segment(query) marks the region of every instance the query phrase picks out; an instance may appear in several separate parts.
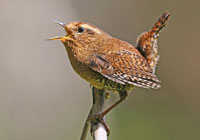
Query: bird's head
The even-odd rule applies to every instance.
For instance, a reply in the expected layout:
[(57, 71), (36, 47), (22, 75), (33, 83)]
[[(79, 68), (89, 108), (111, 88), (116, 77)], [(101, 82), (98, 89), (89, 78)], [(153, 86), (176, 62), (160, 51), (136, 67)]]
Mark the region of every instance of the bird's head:
[(60, 40), (65, 44), (67, 44), (67, 46), (71, 47), (79, 45), (84, 46), (92, 44), (96, 44), (97, 43), (103, 39), (108, 38), (111, 36), (107, 34), (97, 27), (91, 24), (84, 22), (73, 22), (66, 24), (63, 23), (55, 20), (52, 20), (64, 28), (67, 33), (67, 35), (65, 36), (59, 36), (51, 38), (48, 39), (51, 40)]

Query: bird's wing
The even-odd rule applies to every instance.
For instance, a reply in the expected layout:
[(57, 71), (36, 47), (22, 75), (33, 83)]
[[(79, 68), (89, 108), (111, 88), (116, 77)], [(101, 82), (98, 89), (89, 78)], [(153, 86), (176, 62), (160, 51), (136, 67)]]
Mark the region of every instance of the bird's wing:
[(112, 51), (108, 53), (110, 54), (94, 54), (90, 60), (88, 64), (89, 67), (98, 72), (107, 78), (118, 83), (122, 84), (126, 84), (126, 83), (146, 88), (159, 88), (160, 86), (159, 84), (160, 82), (154, 74), (153, 74), (151, 69), (142, 55), (135, 49), (133, 50), (135, 51), (124, 50), (116, 51)]

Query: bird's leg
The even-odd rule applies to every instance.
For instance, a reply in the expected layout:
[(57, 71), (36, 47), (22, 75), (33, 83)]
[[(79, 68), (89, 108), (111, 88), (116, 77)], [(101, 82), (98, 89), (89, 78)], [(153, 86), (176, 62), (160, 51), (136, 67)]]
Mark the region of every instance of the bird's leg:
[(100, 122), (105, 128), (109, 136), (110, 132), (109, 127), (108, 127), (103, 118), (106, 114), (110, 112), (112, 109), (125, 100), (128, 94), (127, 95), (127, 91), (119, 91), (120, 99), (117, 101), (112, 105), (100, 114), (94, 116), (90, 116), (90, 117), (92, 120), (96, 120), (96, 122)]
[(119, 91), (120, 99), (108, 108), (103, 112), (101, 113), (102, 117), (104, 116), (109, 112), (115, 107), (119, 104), (125, 100), (128, 94), (127, 95), (127, 91)]

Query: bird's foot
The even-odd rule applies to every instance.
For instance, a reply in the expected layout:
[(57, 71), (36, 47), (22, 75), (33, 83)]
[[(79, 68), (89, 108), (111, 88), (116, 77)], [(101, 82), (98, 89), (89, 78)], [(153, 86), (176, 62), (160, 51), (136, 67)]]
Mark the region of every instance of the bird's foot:
[(93, 125), (98, 125), (96, 124), (101, 123), (104, 127), (107, 133), (107, 136), (109, 136), (110, 132), (110, 130), (103, 117), (105, 116), (103, 114), (99, 114), (97, 115), (93, 115), (89, 116), (89, 120), (92, 126)]

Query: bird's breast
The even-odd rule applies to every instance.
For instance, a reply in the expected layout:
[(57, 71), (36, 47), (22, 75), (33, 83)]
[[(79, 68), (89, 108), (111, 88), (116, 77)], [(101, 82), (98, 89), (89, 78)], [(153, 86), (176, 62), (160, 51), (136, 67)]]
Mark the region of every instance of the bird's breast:
[(72, 51), (72, 50), (67, 48), (67, 51), (70, 62), (72, 66), (75, 71), (79, 76), (87, 81), (93, 86), (94, 86), (99, 89), (103, 89), (105, 84), (105, 78), (99, 73), (93, 70), (86, 65), (82, 63), (76, 59), (73, 52)]

